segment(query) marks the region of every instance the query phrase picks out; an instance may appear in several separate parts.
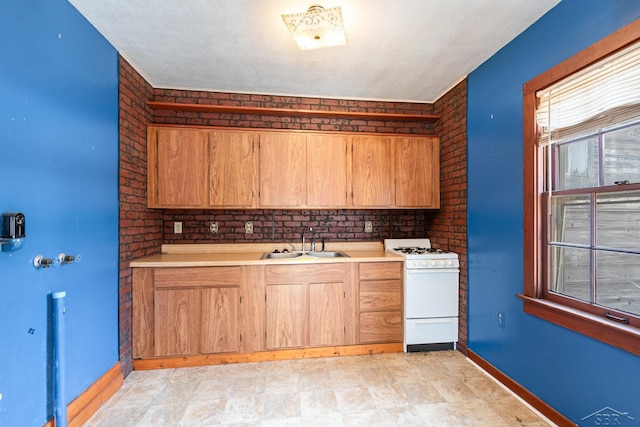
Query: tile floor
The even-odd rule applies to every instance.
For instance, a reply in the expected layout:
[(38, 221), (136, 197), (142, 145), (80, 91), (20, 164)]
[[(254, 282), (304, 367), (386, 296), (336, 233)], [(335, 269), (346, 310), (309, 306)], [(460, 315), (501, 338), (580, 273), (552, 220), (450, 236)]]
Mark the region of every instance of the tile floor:
[(511, 426), (548, 427), (547, 423), (478, 369), (456, 350), (435, 352), (386, 354), (268, 362), (132, 372), (114, 396), (86, 423), (84, 427), (162, 426), (367, 426), (453, 426), (494, 427)]

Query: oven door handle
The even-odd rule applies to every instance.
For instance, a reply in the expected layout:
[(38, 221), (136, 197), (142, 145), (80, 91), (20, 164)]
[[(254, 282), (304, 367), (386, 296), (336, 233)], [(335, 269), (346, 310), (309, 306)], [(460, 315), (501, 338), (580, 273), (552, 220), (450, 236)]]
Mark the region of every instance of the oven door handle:
[(421, 319), (415, 320), (414, 324), (427, 324), (446, 323), (451, 323), (455, 320), (451, 318), (435, 318), (433, 319)]
[(405, 271), (409, 274), (421, 274), (444, 273), (459, 273), (459, 269), (457, 268), (428, 268), (408, 269), (408, 267)]

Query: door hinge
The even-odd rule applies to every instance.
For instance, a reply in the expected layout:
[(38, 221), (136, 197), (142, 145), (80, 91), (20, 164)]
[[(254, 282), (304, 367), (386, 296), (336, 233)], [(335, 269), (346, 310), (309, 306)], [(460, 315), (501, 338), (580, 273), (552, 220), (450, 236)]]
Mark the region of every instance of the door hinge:
[(242, 304), (242, 300), (243, 300), (241, 295), (240, 298), (240, 304)]
[(242, 340), (242, 334), (240, 334), (240, 343)]

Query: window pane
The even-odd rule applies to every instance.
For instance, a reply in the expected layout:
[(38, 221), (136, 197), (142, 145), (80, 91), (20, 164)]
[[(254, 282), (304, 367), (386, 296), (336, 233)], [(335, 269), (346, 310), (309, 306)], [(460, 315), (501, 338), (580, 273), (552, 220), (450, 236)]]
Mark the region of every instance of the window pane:
[(551, 240), (555, 242), (590, 245), (590, 197), (587, 195), (580, 196), (556, 196), (552, 197)]
[(628, 254), (600, 251), (596, 251), (597, 272), (596, 275), (596, 303), (606, 307), (638, 315), (640, 315), (640, 256)]
[(622, 181), (627, 180), (631, 183), (636, 183), (640, 182), (640, 123), (633, 126), (604, 134), (604, 181), (605, 185), (612, 185), (617, 181)]
[(640, 191), (615, 193), (599, 194), (596, 200), (596, 245), (621, 249), (636, 250), (640, 250)]
[(580, 188), (596, 187), (598, 184), (598, 136), (567, 143), (558, 146), (557, 157), (558, 185), (557, 190), (564, 190)]
[(553, 246), (551, 252), (551, 260), (553, 276), (550, 290), (557, 293), (579, 299), (586, 302), (590, 302), (590, 250), (565, 247)]

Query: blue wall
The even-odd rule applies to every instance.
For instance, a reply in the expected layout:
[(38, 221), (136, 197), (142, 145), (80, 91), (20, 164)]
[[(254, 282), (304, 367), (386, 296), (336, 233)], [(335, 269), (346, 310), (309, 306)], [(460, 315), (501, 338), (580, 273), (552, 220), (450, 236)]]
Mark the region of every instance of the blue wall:
[[(118, 362), (118, 53), (66, 0), (3, 0), (0, 16), (0, 212), (20, 211), (26, 215), (27, 237), (23, 249), (0, 254), (0, 426), (41, 426), (52, 416), (51, 313), (50, 293), (66, 290), (67, 373), (66, 394), (69, 402)], [(36, 270), (31, 263), (37, 254), (55, 258), (59, 252), (82, 256), (81, 263)]]
[[(628, 414), (635, 419), (620, 417), (621, 425), (640, 425), (640, 358), (523, 313), (521, 301), (514, 296), (523, 290), (523, 213), (522, 86), (525, 82), (627, 24), (640, 17), (640, 2), (636, 0), (565, 0), (468, 76), (468, 162), (469, 348), (579, 425), (597, 425), (595, 417), (582, 419), (606, 406)], [(497, 326), (497, 312), (505, 313), (505, 328)]]

